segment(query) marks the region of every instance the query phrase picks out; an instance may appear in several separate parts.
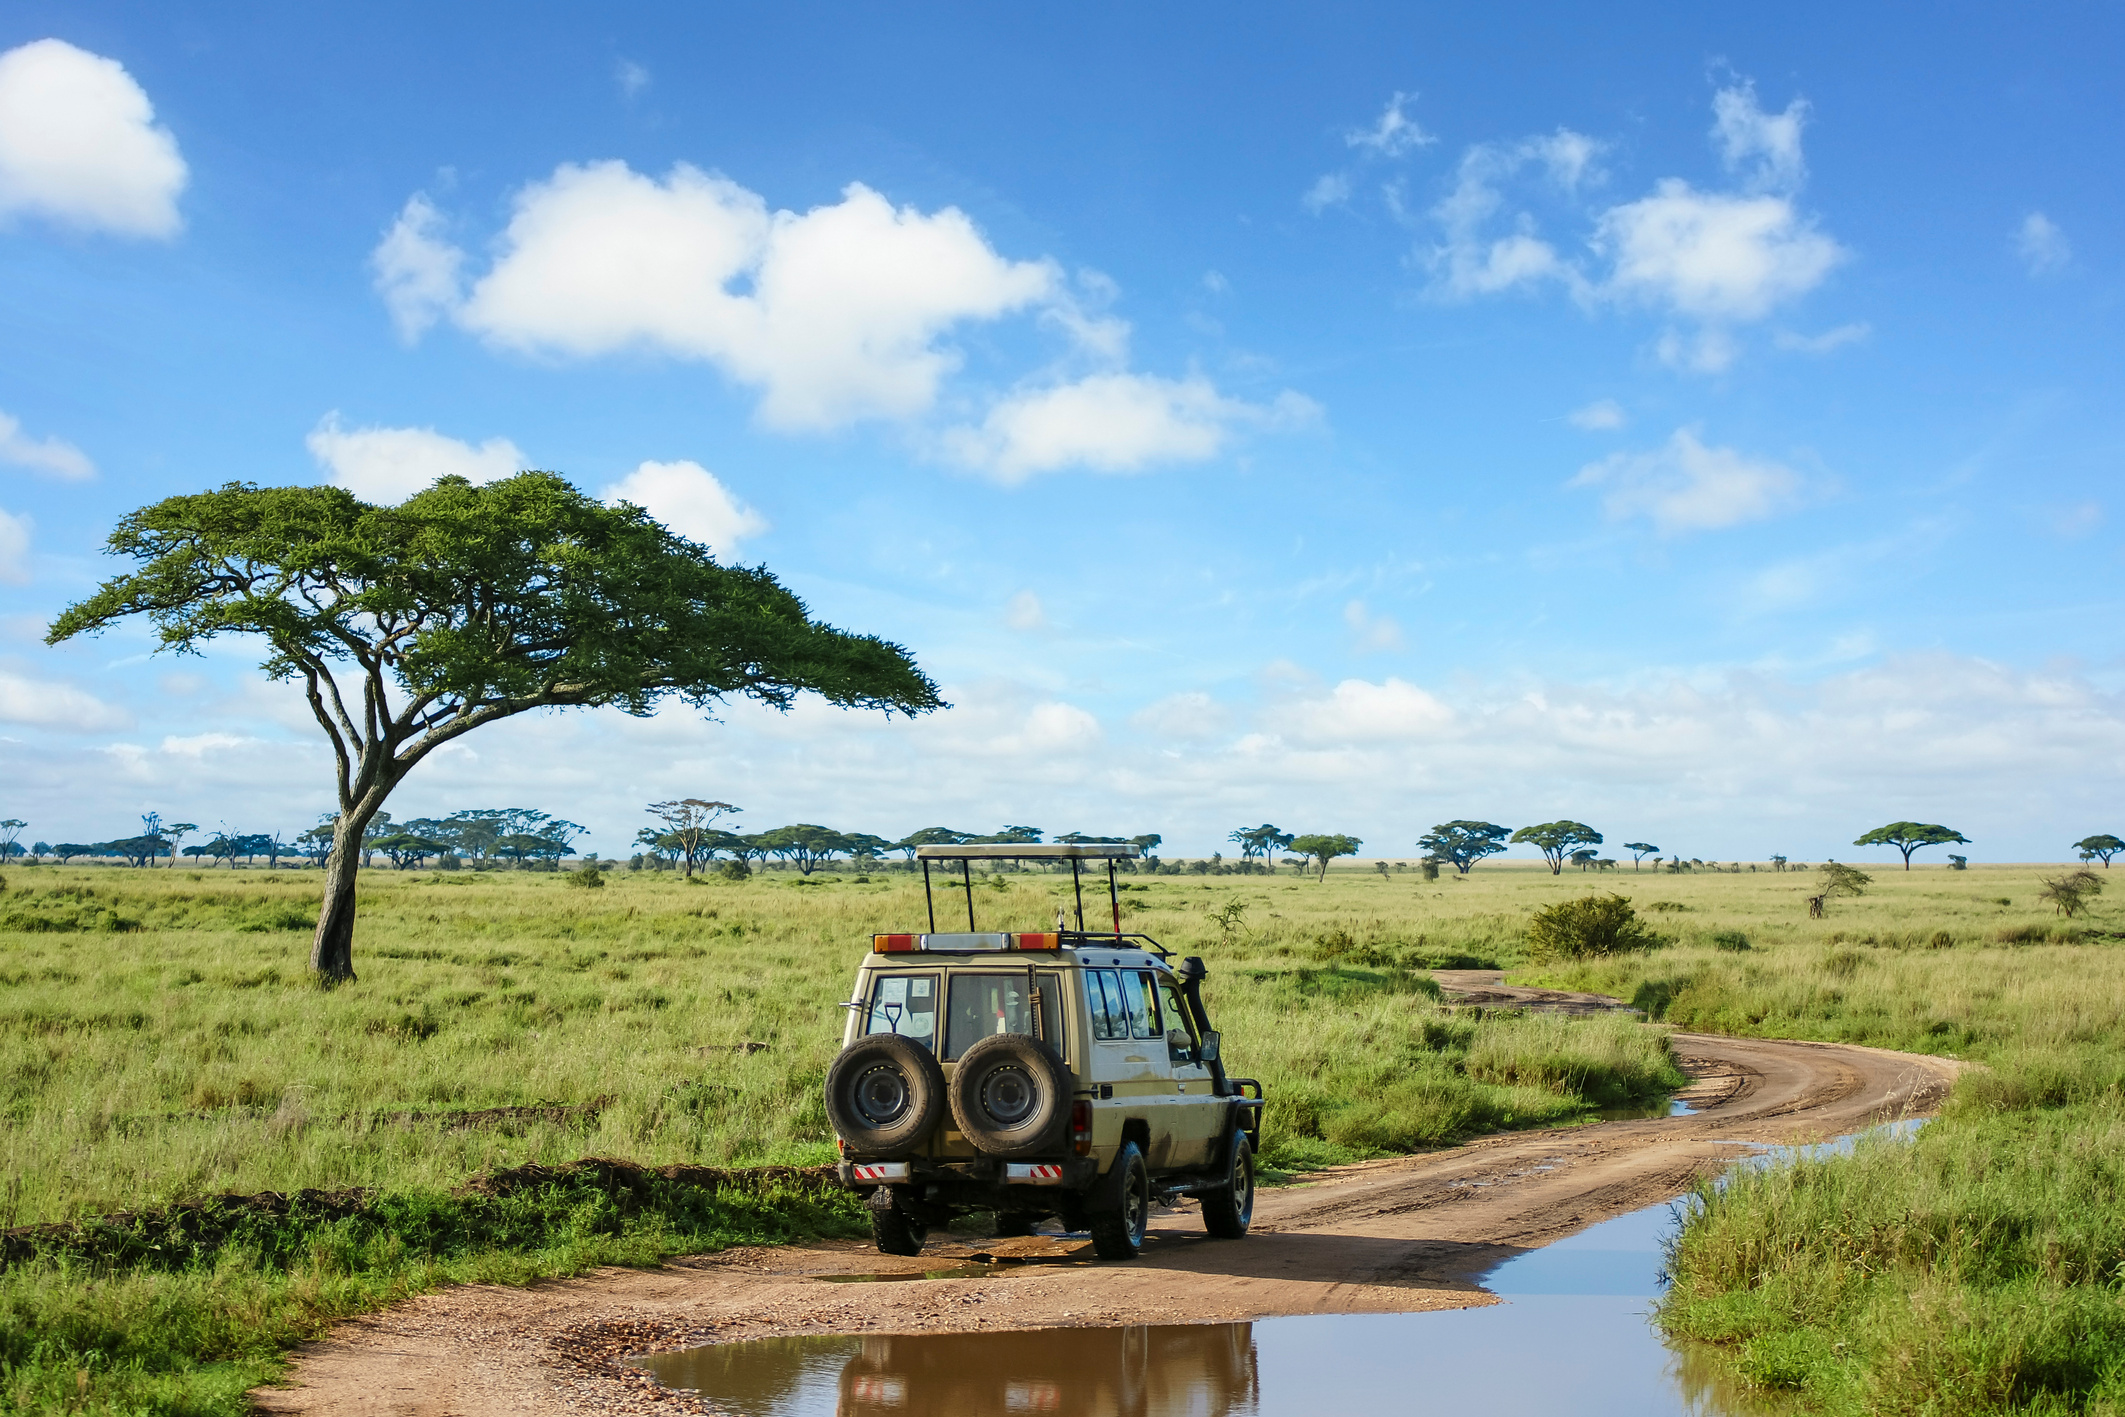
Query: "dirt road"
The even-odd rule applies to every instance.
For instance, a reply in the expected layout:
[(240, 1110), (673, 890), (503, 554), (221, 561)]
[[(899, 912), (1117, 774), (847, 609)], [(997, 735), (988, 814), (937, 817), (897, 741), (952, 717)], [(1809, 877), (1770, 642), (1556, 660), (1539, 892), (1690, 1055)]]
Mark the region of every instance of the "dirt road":
[[(1846, 1046), (1676, 1035), (1675, 1053), (1695, 1082), (1682, 1096), (1693, 1115), (1500, 1135), (1445, 1151), (1351, 1166), (1260, 1195), (1254, 1233), (1241, 1243), (1208, 1240), (1192, 1205), (1160, 1215), (1144, 1256), (1130, 1264), (1096, 1264), (1081, 1246), (1049, 1238), (936, 1243), (918, 1260), (893, 1260), (855, 1243), (727, 1252), (650, 1272), (615, 1270), (527, 1289), (463, 1288), (413, 1301), (377, 1317), (347, 1323), (299, 1357), (293, 1387), (254, 1394), (263, 1412), (486, 1415), (491, 1414), (696, 1410), (690, 1399), (658, 1389), (616, 1360), (629, 1353), (775, 1334), (965, 1330), (1245, 1319), (1287, 1314), (1456, 1308), (1495, 1302), (1475, 1280), (1497, 1262), (1610, 1217), (1672, 1197), (1756, 1145), (1821, 1139), (1933, 1110), (1959, 1065), (1946, 1060)], [(979, 1253), (1017, 1261), (980, 1276), (910, 1282), (828, 1283), (823, 1275), (916, 1273), (966, 1263)]]

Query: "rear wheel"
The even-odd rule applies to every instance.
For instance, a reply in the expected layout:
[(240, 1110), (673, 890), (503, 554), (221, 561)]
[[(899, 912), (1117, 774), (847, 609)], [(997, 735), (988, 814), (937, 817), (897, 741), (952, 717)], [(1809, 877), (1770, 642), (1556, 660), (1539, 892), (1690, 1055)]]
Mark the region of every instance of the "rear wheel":
[(874, 1242), (881, 1253), (899, 1256), (914, 1256), (920, 1253), (927, 1239), (928, 1227), (912, 1220), (896, 1207), (874, 1207), (870, 1210)]
[(1206, 1229), (1217, 1238), (1238, 1239), (1245, 1235), (1250, 1225), (1255, 1193), (1254, 1163), (1250, 1144), (1245, 1132), (1235, 1131), (1229, 1145), (1229, 1186), (1202, 1196), (1201, 1207)]
[(1147, 1229), (1151, 1200), (1148, 1168), (1138, 1147), (1132, 1141), (1123, 1145), (1113, 1164), (1114, 1169), (1120, 1173), (1120, 1192), (1117, 1204), (1091, 1211), (1090, 1228), (1095, 1252), (1101, 1259), (1116, 1260), (1133, 1259), (1140, 1253)]

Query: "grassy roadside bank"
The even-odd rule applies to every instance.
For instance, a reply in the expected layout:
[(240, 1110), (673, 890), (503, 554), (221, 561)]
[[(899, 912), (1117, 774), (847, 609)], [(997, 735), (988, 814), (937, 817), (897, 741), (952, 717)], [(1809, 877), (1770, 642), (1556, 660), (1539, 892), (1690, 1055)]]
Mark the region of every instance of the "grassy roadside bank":
[(284, 1352), (339, 1318), (370, 1311), (449, 1283), (523, 1284), (612, 1264), (639, 1265), (736, 1246), (868, 1233), (860, 1211), (846, 1194), (788, 1177), (731, 1175), (706, 1184), (616, 1168), (582, 1167), (490, 1179), (452, 1193), (298, 1194), (272, 1210), (209, 1202), (112, 1226), (85, 1226), (44, 1236), (0, 1273), (0, 1409), (27, 1412), (220, 1414), (245, 1411), (244, 1392), (280, 1374)]
[[(464, 1189), (467, 1177), (609, 1155), (646, 1165), (816, 1165), (832, 1155), (819, 1094), (857, 957), (871, 929), (920, 923), (921, 896), (905, 879), (686, 885), (668, 876), (621, 876), (594, 893), (539, 874), (368, 874), (354, 985), (321, 994), (301, 977), (314, 882), (297, 873), (16, 870), (0, 903), (0, 1217), (8, 1227), (150, 1210), (213, 1194), (369, 1189), (359, 1215), (307, 1210), (247, 1222), (210, 1245), (51, 1247), (0, 1272), (0, 1406), (29, 1411), (232, 1413), (287, 1347), (331, 1321), (451, 1281), (521, 1282), (593, 1267), (852, 1230), (846, 1204), (776, 1189), (682, 1186), (624, 1203), (573, 1181), (497, 1195)], [(1554, 895), (1551, 878), (1499, 872), (1496, 889), (1402, 879), (1257, 877), (1132, 881), (1125, 924), (1211, 961), (1210, 1002), (1232, 1057), (1270, 1085), (1270, 1165), (1298, 1168), (1448, 1142), (1480, 1130), (1566, 1122), (1681, 1085), (1661, 1037), (1624, 1019), (1470, 1018), (1439, 1009), (1427, 966), (1511, 961), (1526, 893)], [(1066, 877), (999, 878), (976, 890), (982, 918), (1029, 927), (1052, 920)]]
[[(1960, 1056), (1985, 1064), (1960, 1080), (1943, 1114), (1909, 1142), (1862, 1146), (1855, 1154), (1738, 1175), (1702, 1190), (1670, 1265), (1675, 1281), (1658, 1315), (1669, 1333), (1718, 1345), (1747, 1380), (1825, 1414), (2125, 1413), (2125, 998), (2125, 959), (2116, 904), (2078, 922), (2011, 922), (1986, 932), (1942, 933), (1892, 895), (1836, 905), (1818, 940), (1742, 950), (1687, 945), (1626, 959), (1514, 977), (1635, 998), (1671, 1023), (1708, 1031), (1830, 1040)], [(1974, 879), (1969, 903), (1980, 909), (1990, 882)]]

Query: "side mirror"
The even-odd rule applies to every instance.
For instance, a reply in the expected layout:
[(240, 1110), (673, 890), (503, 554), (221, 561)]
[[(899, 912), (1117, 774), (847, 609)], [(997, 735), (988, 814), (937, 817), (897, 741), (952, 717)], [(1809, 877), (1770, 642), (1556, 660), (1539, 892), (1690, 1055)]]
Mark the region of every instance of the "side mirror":
[(1199, 1055), (1200, 1061), (1205, 1064), (1213, 1064), (1220, 1061), (1221, 1035), (1218, 1031), (1210, 1031), (1204, 1034)]

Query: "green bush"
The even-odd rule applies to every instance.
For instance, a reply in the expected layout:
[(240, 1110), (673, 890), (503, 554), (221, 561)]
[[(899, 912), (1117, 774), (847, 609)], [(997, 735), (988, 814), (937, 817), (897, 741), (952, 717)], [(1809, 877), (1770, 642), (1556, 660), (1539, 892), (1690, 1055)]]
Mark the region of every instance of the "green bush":
[(1660, 938), (1647, 931), (1625, 896), (1593, 895), (1553, 905), (1536, 912), (1525, 928), (1528, 958), (1538, 962), (1608, 956), (1651, 948), (1661, 943)]

